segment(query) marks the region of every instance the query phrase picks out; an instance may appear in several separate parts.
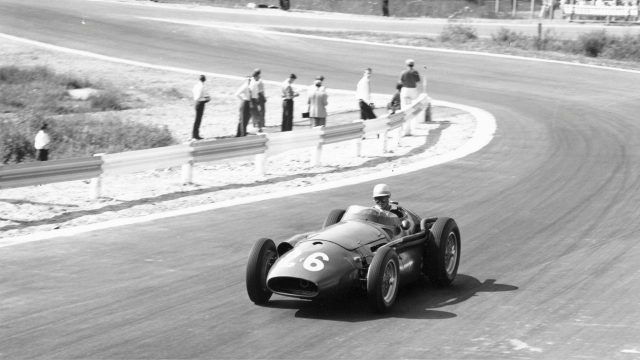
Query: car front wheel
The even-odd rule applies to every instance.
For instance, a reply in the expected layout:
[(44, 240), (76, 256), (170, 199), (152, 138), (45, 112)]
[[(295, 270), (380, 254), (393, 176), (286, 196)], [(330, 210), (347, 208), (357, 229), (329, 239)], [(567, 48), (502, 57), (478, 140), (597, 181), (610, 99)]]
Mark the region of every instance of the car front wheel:
[(399, 289), (399, 259), (397, 253), (392, 248), (386, 247), (381, 247), (375, 254), (368, 270), (367, 279), (367, 296), (369, 304), (372, 310), (379, 313), (388, 311), (394, 305)]
[(250, 253), (246, 271), (246, 287), (250, 300), (256, 304), (266, 304), (273, 293), (266, 287), (266, 277), (272, 265), (274, 264), (278, 257), (275, 244), (272, 239), (261, 238), (254, 245)]

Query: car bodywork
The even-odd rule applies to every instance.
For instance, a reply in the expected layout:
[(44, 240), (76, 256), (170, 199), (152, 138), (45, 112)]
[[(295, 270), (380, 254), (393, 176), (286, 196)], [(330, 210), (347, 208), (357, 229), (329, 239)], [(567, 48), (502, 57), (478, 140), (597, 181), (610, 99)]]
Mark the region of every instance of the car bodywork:
[[(384, 311), (393, 306), (399, 285), (412, 282), (426, 275), (437, 285), (445, 286), (450, 284), (456, 274), (460, 255), (460, 234), (454, 220), (447, 218), (421, 218), (407, 209), (399, 208), (392, 212), (370, 207), (353, 205), (344, 210), (335, 210), (330, 213), (321, 230), (297, 235), (275, 246), (270, 239), (262, 239), (254, 246), (247, 268), (247, 288), (250, 298), (256, 303), (265, 303), (272, 293), (307, 299), (321, 299), (352, 290), (365, 291), (374, 311)], [(434, 224), (439, 224), (436, 228), (440, 233), (435, 234), (431, 231)], [(447, 234), (440, 234), (446, 229)]]

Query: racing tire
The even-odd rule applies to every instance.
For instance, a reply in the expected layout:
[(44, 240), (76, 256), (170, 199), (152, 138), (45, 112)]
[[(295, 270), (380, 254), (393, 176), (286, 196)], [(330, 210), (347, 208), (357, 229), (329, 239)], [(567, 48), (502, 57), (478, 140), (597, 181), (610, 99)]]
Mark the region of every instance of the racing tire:
[(323, 223), (323, 228), (325, 228), (331, 225), (338, 223), (344, 215), (345, 211), (344, 209), (333, 209), (329, 214), (325, 220), (324, 225)]
[(437, 219), (427, 234), (428, 238), (426, 245), (425, 254), (423, 262), (423, 272), (436, 287), (445, 287), (450, 285), (456, 277), (460, 259), (461, 249), (461, 241), (459, 229), (455, 221), (451, 218), (443, 217)]
[(367, 274), (367, 299), (372, 312), (381, 313), (389, 311), (394, 304), (396, 300), (400, 285), (399, 280), (399, 258), (395, 250), (389, 247), (382, 247), (375, 253)]
[(267, 303), (273, 293), (268, 288), (266, 284), (266, 278), (270, 268), (274, 264), (278, 257), (275, 244), (272, 239), (261, 238), (254, 245), (250, 253), (246, 271), (246, 286), (248, 295), (251, 301), (258, 305)]

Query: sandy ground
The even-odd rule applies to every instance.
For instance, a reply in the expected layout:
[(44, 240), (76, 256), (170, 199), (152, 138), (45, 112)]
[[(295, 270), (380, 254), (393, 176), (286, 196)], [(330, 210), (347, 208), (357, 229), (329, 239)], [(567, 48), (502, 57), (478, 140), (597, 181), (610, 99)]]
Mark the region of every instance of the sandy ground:
[[(91, 186), (88, 180), (0, 190), (0, 238), (4, 238), (110, 220), (140, 216), (247, 196), (288, 190), (396, 168), (456, 149), (472, 136), (476, 126), (475, 119), (468, 114), (452, 108), (434, 107), (432, 122), (420, 124), (412, 136), (402, 138), (400, 144), (382, 154), (379, 139), (365, 139), (362, 144), (362, 157), (353, 156), (352, 144), (344, 143), (326, 146), (323, 153), (323, 165), (311, 167), (311, 149), (297, 149), (268, 159), (265, 177), (256, 177), (253, 161), (232, 161), (202, 164), (194, 167), (193, 184), (181, 184), (181, 168), (169, 168), (118, 176), (107, 176), (103, 178), (102, 198), (90, 200)], [(60, 73), (68, 73), (113, 85), (122, 90), (131, 109), (116, 113), (122, 118), (165, 126), (181, 141), (188, 141), (193, 118), (193, 109), (190, 91), (196, 80), (193, 76), (115, 63), (56, 52), (0, 38), (0, 66), (9, 65), (28, 66), (45, 65)], [(227, 136), (235, 133), (237, 117), (237, 101), (233, 95), (241, 80), (208, 77), (208, 86), (213, 99), (207, 106), (200, 134), (205, 137)], [(353, 95), (335, 92), (330, 89), (328, 125), (350, 121), (358, 118)], [(279, 85), (267, 84), (267, 132), (279, 131), (281, 112), (279, 96)], [(307, 84), (299, 84), (301, 95), (296, 101), (296, 114), (301, 109)], [(385, 104), (391, 94), (378, 94), (373, 97), (376, 103)], [(310, 126), (307, 120), (296, 118), (294, 130)], [(115, 115), (107, 112), (90, 115), (97, 118)], [(378, 115), (383, 115), (384, 109), (377, 109)]]

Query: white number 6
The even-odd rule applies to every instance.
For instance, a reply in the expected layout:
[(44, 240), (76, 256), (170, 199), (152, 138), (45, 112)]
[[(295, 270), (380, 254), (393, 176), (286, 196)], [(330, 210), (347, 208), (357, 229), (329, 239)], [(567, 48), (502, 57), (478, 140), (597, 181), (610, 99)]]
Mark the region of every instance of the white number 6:
[(313, 271), (320, 271), (324, 268), (324, 264), (322, 260), (329, 261), (329, 256), (324, 253), (320, 252), (316, 252), (308, 256), (304, 261), (303, 266), (306, 270)]

